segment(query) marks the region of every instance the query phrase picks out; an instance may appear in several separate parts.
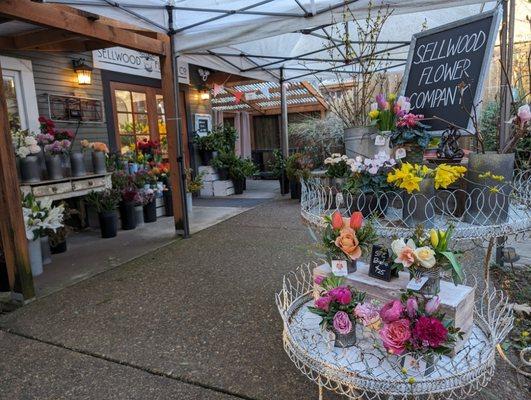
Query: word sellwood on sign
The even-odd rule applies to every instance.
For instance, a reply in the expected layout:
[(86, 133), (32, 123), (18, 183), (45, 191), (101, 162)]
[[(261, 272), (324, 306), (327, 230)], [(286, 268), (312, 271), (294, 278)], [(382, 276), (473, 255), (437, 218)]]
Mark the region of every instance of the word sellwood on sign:
[[(470, 110), (481, 98), (483, 83), (489, 67), (500, 19), (500, 10), (496, 9), (413, 35), (402, 87), (402, 94), (410, 99), (411, 111), (416, 114), (422, 114), (427, 118), (439, 117), (458, 127), (465, 128), (470, 126), (469, 114), (463, 108)], [(435, 119), (426, 121), (433, 131), (441, 131), (448, 128), (448, 123)]]
[(391, 279), (392, 266), (393, 262), (390, 258), (388, 250), (382, 247), (377, 245), (373, 245), (369, 269), (369, 276), (382, 280), (389, 282)]
[[(96, 68), (157, 79), (161, 79), (160, 68), (160, 61), (158, 57), (152, 55), (121, 47), (112, 47), (93, 51), (93, 58), (94, 68)], [(178, 72), (179, 83), (189, 84), (189, 68), (187, 63), (182, 62), (178, 62), (177, 68)]]

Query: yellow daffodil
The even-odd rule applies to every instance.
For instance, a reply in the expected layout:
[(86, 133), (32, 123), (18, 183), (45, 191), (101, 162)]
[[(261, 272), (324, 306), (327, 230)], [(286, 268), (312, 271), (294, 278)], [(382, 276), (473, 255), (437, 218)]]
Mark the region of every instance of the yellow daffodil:
[(462, 177), (463, 177), (467, 169), (461, 166), (453, 166), (445, 164), (440, 164), (435, 170), (435, 175), (434, 180), (436, 189), (443, 188), (445, 189)]
[(407, 174), (402, 181), (402, 182), (399, 187), (406, 190), (409, 194), (413, 193), (413, 191), (417, 191), (420, 190), (420, 182), (422, 181), (422, 177), (415, 176), (411, 174)]
[(377, 119), (379, 115), (379, 111), (377, 110), (373, 110), (369, 112), (369, 117), (372, 119)]

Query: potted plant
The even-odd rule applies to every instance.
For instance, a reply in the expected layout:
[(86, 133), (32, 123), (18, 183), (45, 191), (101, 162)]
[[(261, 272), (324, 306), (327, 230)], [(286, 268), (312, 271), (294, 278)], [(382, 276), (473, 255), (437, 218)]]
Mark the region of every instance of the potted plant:
[(350, 160), (349, 163), (353, 175), (347, 179), (343, 189), (352, 194), (352, 203), (346, 205), (350, 212), (360, 210), (365, 218), (372, 216), (378, 216), (385, 214), (388, 204), (388, 200), (385, 194), (391, 187), (387, 180), (387, 174), (390, 168), (396, 164), (395, 160), (391, 158), (386, 152), (382, 151), (373, 158), (364, 158), (360, 156)]
[(106, 160), (109, 150), (106, 144), (102, 142), (90, 142), (86, 140), (82, 140), (81, 144), (84, 149), (92, 149), (92, 158), (93, 170), (94, 174), (107, 174), (107, 169)]
[(39, 182), (41, 179), (41, 168), (39, 164), (39, 159), (37, 155), (41, 153), (41, 149), (38, 144), (37, 139), (26, 131), (14, 131), (12, 135), (13, 137), (13, 142), (15, 149), (15, 153), (19, 162), (22, 182), (31, 183)]
[(377, 241), (377, 237), (371, 221), (365, 222), (362, 214), (359, 211), (353, 212), (350, 218), (344, 218), (338, 210), (331, 214), (333, 215), (325, 216), (325, 226), (320, 243), (312, 232), (314, 240), (318, 243), (317, 247), (318, 249), (317, 254), (326, 259), (331, 267), (336, 261), (347, 261), (347, 273), (355, 273), (357, 269), (357, 260), (361, 258), (363, 254), (368, 253), (370, 246)]
[(273, 176), (279, 180), (280, 187), (280, 191), (281, 195), (285, 195), (285, 194), (289, 193), (289, 180), (285, 171), (285, 161), (281, 151), (278, 148), (273, 151), (273, 159), (270, 165), (272, 172)]
[[(398, 116), (395, 129), (391, 132), (390, 141), (390, 145), (395, 148), (402, 148), (406, 151), (405, 156), (400, 161), (414, 163), (422, 163), (424, 151), (428, 146), (432, 137), (430, 133), (426, 130), (430, 127), (422, 123), (421, 120), (425, 117), (422, 115), (417, 115), (410, 113), (401, 115), (399, 113)], [(398, 149), (395, 153), (395, 159), (398, 155)]]
[(59, 254), (67, 251), (67, 237), (71, 230), (71, 228), (64, 221), (71, 216), (80, 213), (76, 210), (71, 208), (66, 207), (63, 202), (64, 211), (63, 216), (63, 225), (55, 230), (49, 229), (46, 230), (46, 233), (49, 239), (49, 249), (52, 255), (55, 254)]
[(217, 149), (217, 138), (211, 131), (206, 135), (202, 136), (196, 135), (193, 140), (194, 143), (197, 147), (201, 160), (202, 165), (209, 165), (210, 161), (214, 158), (214, 153)]
[(54, 207), (51, 201), (37, 200), (31, 193), (22, 198), (22, 207), (26, 233), (31, 268), (33, 276), (37, 276), (43, 273), (43, 266), (41, 237), (45, 236), (45, 232), (47, 229), (55, 231), (63, 226), (63, 221), (64, 207), (61, 205)]
[(219, 152), (217, 156), (210, 161), (211, 166), (216, 169), (218, 176), (220, 180), (229, 180), (229, 168), (234, 161), (236, 157), (233, 153), (229, 153)]
[(334, 347), (345, 348), (353, 346), (356, 342), (356, 322), (359, 320), (355, 313), (356, 307), (364, 302), (365, 293), (357, 291), (353, 288), (344, 284), (342, 278), (330, 276), (320, 282), (321, 290), (318, 297), (315, 301), (313, 306), (308, 307), (309, 311), (321, 317), (320, 325), (322, 329), (333, 334)]
[(330, 184), (329, 186), (338, 190), (341, 190), (347, 178), (350, 177), (351, 173), (350, 165), (351, 161), (346, 155), (342, 155), (338, 153), (335, 153), (328, 157), (324, 160), (324, 164), (326, 169), (325, 175), (329, 178)]
[(193, 170), (190, 168), (185, 169), (186, 179), (186, 185), (187, 205), (188, 211), (192, 210), (193, 205), (192, 201), (192, 197), (197, 195), (203, 187), (203, 180), (204, 172), (193, 176)]
[(61, 140), (57, 140), (45, 146), (44, 148), (46, 156), (46, 164), (48, 179), (53, 180), (58, 180), (64, 178), (63, 166), (63, 158), (67, 156), (70, 150), (71, 142), (67, 139), (63, 139)]
[(145, 223), (152, 223), (157, 221), (156, 207), (155, 192), (150, 188), (144, 188), (140, 189), (139, 193), (142, 200), (144, 220)]
[(92, 191), (86, 197), (86, 201), (97, 211), (98, 215), (101, 234), (101, 238), (111, 238), (117, 236), (117, 208), (121, 197), (119, 192), (115, 189), (107, 189), (98, 192)]
[(394, 256), (395, 267), (399, 269), (408, 268), (410, 273), (411, 279), (419, 280), (423, 278), (428, 278), (418, 292), (424, 295), (437, 295), (440, 290), (440, 285), (441, 273), (445, 270), (451, 270), (453, 281), (456, 285), (462, 283), (464, 276), (461, 266), (457, 259), (456, 252), (451, 251), (448, 246), (453, 232), (453, 227), (448, 228), (446, 231), (431, 229), (428, 235), (426, 235), (422, 226), (418, 226), (415, 231), (414, 235), (410, 238), (399, 238), (394, 240), (391, 244), (391, 249)]
[[(434, 371), (435, 357), (450, 354), (458, 339), (462, 339), (463, 335), (459, 328), (453, 326), (445, 321), (445, 315), (440, 309), (440, 300), (437, 296), (427, 299), (408, 290), (399, 299), (391, 300), (380, 309), (380, 317), (383, 325), (379, 332), (383, 347), (392, 355), (400, 357), (397, 368), (403, 373), (408, 373), (409, 367), (420, 376), (427, 376)], [(411, 366), (405, 364), (406, 355), (411, 356), (415, 361)], [(424, 363), (420, 362), (423, 358)]]
[(291, 199), (301, 199), (301, 180), (310, 178), (310, 165), (307, 161), (304, 155), (300, 153), (294, 153), (287, 158), (285, 166), (286, 168), (286, 174), (289, 179), (290, 187)]
[(137, 188), (131, 185), (121, 190), (121, 200), (119, 206), (121, 225), (122, 230), (131, 230), (136, 228), (137, 224), (136, 216), (135, 207), (139, 202), (139, 193)]
[(454, 165), (440, 164), (434, 170), (424, 165), (404, 163), (393, 169), (387, 174), (387, 182), (405, 191), (402, 196), (403, 206), (403, 220), (408, 224), (423, 224), (425, 228), (432, 227), (435, 214), (435, 190), (440, 188), (445, 189), (465, 175), (467, 168), (459, 165)]

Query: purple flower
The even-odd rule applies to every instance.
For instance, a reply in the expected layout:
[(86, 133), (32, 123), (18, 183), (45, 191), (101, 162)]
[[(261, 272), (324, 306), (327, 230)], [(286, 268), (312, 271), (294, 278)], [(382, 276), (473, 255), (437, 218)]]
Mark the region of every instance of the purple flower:
[(348, 287), (344, 286), (339, 286), (329, 291), (329, 296), (334, 300), (343, 305), (346, 305), (350, 303), (352, 299), (352, 295), (351, 291)]
[(383, 110), (388, 104), (384, 95), (380, 93), (376, 97), (376, 101), (378, 105), (379, 108)]
[(317, 285), (321, 285), (325, 278), (325, 277), (321, 275), (317, 275), (314, 279), (314, 281)]
[(315, 300), (315, 307), (327, 312), (328, 312), (330, 303), (332, 300), (333, 299), (328, 296), (323, 296), (325, 297), (321, 297)]
[(411, 297), (407, 299), (406, 306), (407, 313), (410, 318), (414, 318), (416, 316), (418, 308), (418, 304), (416, 298), (412, 297)]
[(333, 327), (336, 332), (340, 334), (345, 335), (351, 332), (353, 326), (351, 321), (347, 313), (343, 311), (338, 311), (335, 315), (333, 319)]
[(426, 313), (431, 314), (435, 313), (439, 308), (440, 304), (440, 298), (437, 296), (435, 296), (429, 300), (426, 304), (425, 309)]

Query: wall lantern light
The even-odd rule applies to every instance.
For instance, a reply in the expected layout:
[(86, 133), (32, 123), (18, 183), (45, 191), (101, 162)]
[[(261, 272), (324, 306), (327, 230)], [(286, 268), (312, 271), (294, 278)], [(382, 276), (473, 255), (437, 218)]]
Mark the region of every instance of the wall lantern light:
[(209, 100), (210, 98), (210, 91), (208, 90), (201, 90), (199, 95), (201, 100)]
[(92, 67), (86, 64), (84, 59), (79, 59), (77, 60), (73, 60), (73, 68), (77, 76), (77, 80), (79, 85), (91, 85)]

